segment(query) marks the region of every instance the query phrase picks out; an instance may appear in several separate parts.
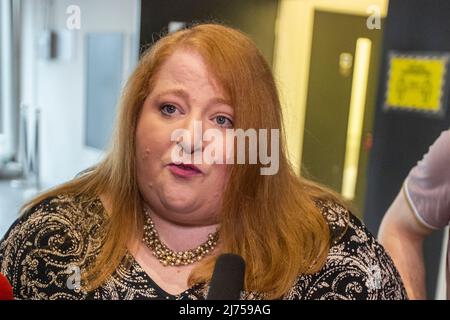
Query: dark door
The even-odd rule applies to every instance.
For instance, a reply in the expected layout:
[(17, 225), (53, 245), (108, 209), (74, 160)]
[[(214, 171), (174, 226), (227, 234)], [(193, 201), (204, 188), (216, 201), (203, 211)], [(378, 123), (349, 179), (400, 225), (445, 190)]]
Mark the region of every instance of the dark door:
[(340, 192), (342, 185), (347, 142), (347, 134), (352, 87), (353, 67), (355, 56), (356, 44), (359, 38), (368, 38), (371, 42), (370, 61), (363, 121), (361, 144), (359, 156), (356, 185), (353, 201), (356, 209), (355, 213), (360, 215), (363, 205), (366, 180), (366, 170), (370, 141), (375, 100), (377, 78), (381, 40), (381, 30), (369, 30), (366, 25), (367, 17), (320, 11), (315, 12), (308, 88), (302, 158), (303, 174)]

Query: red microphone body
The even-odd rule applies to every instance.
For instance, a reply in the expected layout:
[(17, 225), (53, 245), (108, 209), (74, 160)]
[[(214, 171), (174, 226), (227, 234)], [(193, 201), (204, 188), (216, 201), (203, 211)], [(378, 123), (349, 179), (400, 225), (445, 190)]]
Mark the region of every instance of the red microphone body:
[(13, 291), (13, 289), (7, 278), (2, 274), (0, 272), (0, 300), (14, 300)]

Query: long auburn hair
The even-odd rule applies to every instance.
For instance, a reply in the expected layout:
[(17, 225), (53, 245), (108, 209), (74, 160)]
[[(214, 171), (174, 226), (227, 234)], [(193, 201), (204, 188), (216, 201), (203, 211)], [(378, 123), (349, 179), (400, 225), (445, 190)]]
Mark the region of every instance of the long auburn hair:
[[(23, 206), (23, 212), (47, 198), (61, 194), (82, 195), (88, 205), (105, 193), (111, 201), (107, 220), (103, 227), (104, 239), (100, 252), (90, 267), (83, 271), (83, 284), (88, 291), (99, 287), (112, 274), (127, 255), (127, 245), (134, 235), (142, 235), (143, 229), (142, 200), (137, 184), (135, 138), (136, 126), (144, 100), (152, 90), (159, 69), (166, 59), (177, 49), (188, 49), (199, 53), (230, 99), (235, 112), (235, 128), (280, 129), (279, 172), (274, 175), (260, 175), (261, 165), (232, 165), (227, 186), (223, 194), (220, 218), (220, 253), (230, 252), (241, 255), (246, 262), (245, 290), (263, 293), (269, 298), (279, 298), (286, 293), (300, 274), (310, 274), (319, 271), (325, 262), (330, 244), (330, 231), (324, 217), (315, 203), (317, 199), (330, 200), (342, 203), (337, 195), (325, 188), (303, 178), (296, 176), (286, 156), (280, 103), (275, 83), (269, 66), (253, 42), (240, 31), (217, 24), (199, 24), (163, 37), (144, 52), (135, 70), (128, 80), (121, 97), (116, 127), (110, 150), (102, 161), (88, 173), (44, 193)], [(210, 280), (217, 254), (199, 262), (190, 275), (189, 285)]]

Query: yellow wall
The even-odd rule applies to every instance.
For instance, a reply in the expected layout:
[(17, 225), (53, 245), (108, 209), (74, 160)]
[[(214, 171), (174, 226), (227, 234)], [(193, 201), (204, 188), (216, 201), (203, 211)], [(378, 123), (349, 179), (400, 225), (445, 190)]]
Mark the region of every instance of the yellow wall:
[(301, 156), (304, 126), (304, 119), (308, 85), (310, 55), (313, 29), (314, 9), (320, 10), (368, 16), (367, 10), (369, 6), (376, 5), (380, 7), (381, 16), (385, 17), (387, 12), (388, 0), (281, 0), (279, 6), (275, 33), (276, 35), (274, 54), (274, 73), (278, 86), (282, 105), (287, 146), (289, 157), (297, 173), (300, 174)]

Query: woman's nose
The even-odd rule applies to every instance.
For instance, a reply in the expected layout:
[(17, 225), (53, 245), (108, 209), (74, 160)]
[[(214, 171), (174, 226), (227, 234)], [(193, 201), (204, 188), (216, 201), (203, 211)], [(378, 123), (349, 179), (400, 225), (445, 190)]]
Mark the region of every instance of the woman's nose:
[(185, 153), (189, 153), (194, 154), (192, 153), (203, 151), (204, 146), (203, 143), (203, 125), (202, 120), (196, 117), (191, 117), (185, 121), (184, 129), (189, 133), (190, 141), (185, 141), (185, 139), (179, 143), (183, 149)]

